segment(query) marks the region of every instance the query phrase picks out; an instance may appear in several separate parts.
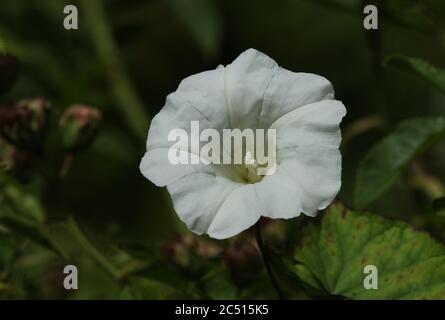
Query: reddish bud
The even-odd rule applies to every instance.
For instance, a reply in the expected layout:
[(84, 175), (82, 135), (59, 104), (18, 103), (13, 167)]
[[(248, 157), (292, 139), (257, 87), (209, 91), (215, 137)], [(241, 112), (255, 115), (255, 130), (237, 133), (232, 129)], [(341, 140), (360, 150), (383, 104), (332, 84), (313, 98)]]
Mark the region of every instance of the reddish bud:
[(46, 99), (41, 97), (24, 99), (13, 105), (0, 108), (0, 132), (4, 139), (10, 143), (22, 149), (32, 151), (40, 151), (43, 145), (45, 135), (49, 118), (50, 105)]
[(102, 116), (101, 112), (97, 109), (86, 105), (77, 104), (70, 107), (64, 112), (60, 120), (59, 125), (61, 132), (64, 145), (68, 152), (77, 153), (84, 150), (90, 146), (98, 132), (98, 131)]

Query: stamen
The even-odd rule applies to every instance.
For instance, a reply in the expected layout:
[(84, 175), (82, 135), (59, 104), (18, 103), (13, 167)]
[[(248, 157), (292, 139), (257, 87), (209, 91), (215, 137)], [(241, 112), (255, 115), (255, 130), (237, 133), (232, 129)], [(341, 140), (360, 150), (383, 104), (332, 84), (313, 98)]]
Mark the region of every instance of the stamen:
[(254, 183), (259, 182), (262, 178), (262, 176), (258, 175), (257, 172), (258, 165), (257, 161), (253, 158), (251, 152), (247, 151), (245, 156), (244, 159), (244, 166), (247, 170), (247, 180), (252, 183)]

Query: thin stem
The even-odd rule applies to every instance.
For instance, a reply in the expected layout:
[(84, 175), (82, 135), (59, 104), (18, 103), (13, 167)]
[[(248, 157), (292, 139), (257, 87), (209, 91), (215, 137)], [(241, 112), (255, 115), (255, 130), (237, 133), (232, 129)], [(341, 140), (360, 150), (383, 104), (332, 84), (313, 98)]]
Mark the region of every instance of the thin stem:
[(71, 234), (81, 246), (96, 262), (100, 266), (115, 280), (119, 283), (121, 282), (120, 274), (118, 270), (90, 241), (82, 231), (77, 224), (73, 217), (69, 217), (66, 226), (68, 230)]
[(65, 177), (71, 168), (74, 160), (75, 159), (75, 155), (72, 153), (68, 153), (65, 157), (61, 168), (59, 174), (59, 178), (62, 179)]
[(0, 280), (7, 283), (9, 282), (13, 272), (14, 268), (17, 263), (17, 261), (21, 256), (23, 252), (24, 243), (20, 241), (16, 241), (13, 251), (9, 259), (5, 264), (3, 274)]
[[(385, 92), (385, 75), (383, 71), (382, 62), (382, 30), (380, 25), (379, 28), (374, 30), (367, 30), (363, 28), (364, 35), (366, 40), (370, 57), (372, 70), (374, 77), (373, 81), (373, 85), (375, 93), (374, 97), (375, 101), (374, 102), (376, 106), (376, 111), (380, 113), (384, 120), (387, 114), (387, 110)], [(382, 6), (381, 0), (361, 0), (361, 8), (364, 8), (367, 4), (372, 4), (379, 8)]]
[(362, 118), (357, 120), (353, 122), (347, 127), (345, 129), (342, 135), (341, 151), (346, 152), (347, 147), (352, 139), (359, 135), (372, 130), (377, 130), (375, 129), (381, 130), (385, 129), (386, 125), (386, 120), (382, 116), (377, 114), (373, 114)]
[(268, 257), (263, 241), (261, 231), (261, 227), (259, 221), (255, 226), (255, 230), (256, 240), (265, 266), (269, 277), (280, 299), (280, 300), (284, 300), (284, 297), (280, 288), (273, 273)]
[(133, 86), (122, 62), (118, 48), (113, 38), (112, 33), (107, 20), (103, 4), (101, 0), (80, 0), (85, 17), (91, 32), (92, 39), (99, 57), (106, 69), (113, 92), (121, 112), (128, 125), (138, 139), (145, 139), (149, 124), (150, 117), (141, 100)]
[(412, 162), (411, 169), (412, 173), (410, 181), (414, 186), (423, 191), (430, 196), (431, 199), (435, 199), (444, 196), (445, 192), (445, 187), (440, 180), (436, 177), (426, 172), (422, 165), (419, 161)]

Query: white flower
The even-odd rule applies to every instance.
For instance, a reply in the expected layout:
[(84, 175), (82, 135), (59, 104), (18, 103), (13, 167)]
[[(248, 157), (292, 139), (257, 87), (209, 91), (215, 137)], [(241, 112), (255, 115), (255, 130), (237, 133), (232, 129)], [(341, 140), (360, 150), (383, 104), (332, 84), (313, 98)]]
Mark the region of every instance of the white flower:
[[(341, 187), (341, 155), (338, 149), (341, 139), (339, 124), (346, 111), (342, 103), (334, 99), (334, 92), (331, 83), (321, 76), (305, 73), (295, 73), (279, 67), (274, 60), (257, 50), (248, 49), (229, 65), (194, 75), (183, 80), (176, 91), (168, 96), (165, 105), (152, 121), (147, 140), (147, 151), (141, 161), (140, 168), (143, 175), (158, 186), (166, 186), (172, 198), (176, 212), (189, 229), (198, 234), (206, 233), (213, 238), (222, 239), (233, 236), (255, 224), (261, 216), (286, 219), (299, 216), (301, 212), (309, 216), (315, 216), (318, 210), (325, 209), (333, 200)], [(239, 165), (171, 164), (168, 159), (168, 150), (175, 143), (167, 139), (170, 131), (177, 128), (189, 131), (191, 121), (199, 121), (201, 130), (212, 128), (219, 130), (229, 128), (276, 129), (277, 166), (274, 174), (251, 179), (249, 164)]]

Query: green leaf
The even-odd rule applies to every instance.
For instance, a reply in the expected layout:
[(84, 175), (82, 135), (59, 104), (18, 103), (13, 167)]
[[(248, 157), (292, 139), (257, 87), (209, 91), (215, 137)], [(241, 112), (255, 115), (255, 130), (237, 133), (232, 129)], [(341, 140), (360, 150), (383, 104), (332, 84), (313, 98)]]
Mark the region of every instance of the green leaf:
[(439, 138), (445, 133), (445, 118), (417, 118), (404, 121), (397, 126), (388, 136), (371, 148), (359, 165), (357, 173), (355, 191), (355, 203), (357, 207), (362, 208), (372, 202), (386, 190), (398, 177), (402, 171), (411, 160)]
[(384, 62), (385, 66), (389, 67), (412, 74), (419, 77), (438, 89), (443, 93), (445, 93), (445, 69), (439, 69), (425, 61), (417, 58), (409, 57), (401, 55), (393, 55), (386, 58)]
[(208, 273), (204, 276), (203, 281), (205, 284), (205, 289), (210, 298), (217, 300), (225, 299), (227, 300), (236, 299), (237, 295), (237, 289), (234, 284), (230, 280), (227, 270), (221, 267), (214, 269)]
[(0, 171), (0, 207), (9, 207), (12, 212), (16, 215), (27, 219), (41, 223), (45, 221), (45, 213), (43, 208), (38, 199), (32, 194), (28, 192), (16, 181), (1, 170)]
[(57, 245), (53, 243), (48, 235), (46, 228), (44, 226), (34, 222), (27, 221), (20, 217), (13, 217), (6, 215), (0, 215), (0, 224), (4, 226), (10, 230), (14, 235), (28, 239), (39, 245), (43, 246), (57, 255), (65, 258), (64, 254)]
[(131, 270), (124, 274), (125, 277), (142, 277), (159, 282), (180, 290), (186, 290), (188, 286), (188, 282), (183, 276), (179, 274), (178, 270), (173, 266), (162, 261), (148, 261), (150, 262), (141, 263)]
[(323, 288), (323, 287), (312, 273), (305, 265), (301, 264), (296, 264), (294, 267), (294, 271), (299, 277), (306, 292), (311, 296), (316, 297), (320, 297), (327, 296), (328, 294)]
[(39, 245), (48, 249), (57, 255), (65, 257), (63, 253), (57, 245), (51, 239), (47, 227), (44, 222), (46, 215), (40, 201), (33, 194), (26, 191), (24, 187), (0, 169), (0, 226), (5, 227), (12, 235), (28, 239)]
[[(278, 284), (286, 300), (295, 299), (308, 298), (308, 296), (313, 297), (320, 297), (327, 296), (327, 293), (321, 290), (319, 284), (316, 279), (308, 269), (304, 265), (300, 264), (295, 266), (293, 261), (285, 256), (284, 254), (270, 250), (269, 253), (269, 259)], [(298, 277), (297, 274), (305, 274), (303, 282), (301, 279), (302, 277)], [(269, 277), (267, 275), (267, 282), (270, 283)], [(295, 268), (299, 269), (297, 273)]]
[[(342, 204), (334, 204), (329, 207), (323, 216), (321, 222), (308, 225), (302, 235), (302, 240), (294, 252), (294, 257), (297, 262), (295, 270), (296, 274), (304, 281), (312, 286), (316, 286), (332, 295), (338, 295), (349, 298), (358, 299), (445, 299), (445, 246), (434, 240), (426, 233), (415, 230), (404, 222), (387, 219), (368, 213), (358, 212), (347, 209)], [(365, 289), (363, 285), (366, 275), (363, 268), (368, 265), (374, 265), (378, 270), (378, 289)]]
[(74, 218), (69, 217), (65, 225), (66, 230), (83, 250), (87, 254), (106, 272), (110, 275), (112, 279), (119, 281), (120, 280), (120, 276), (119, 272), (115, 266), (109, 261), (107, 257), (94, 246), (80, 228)]

